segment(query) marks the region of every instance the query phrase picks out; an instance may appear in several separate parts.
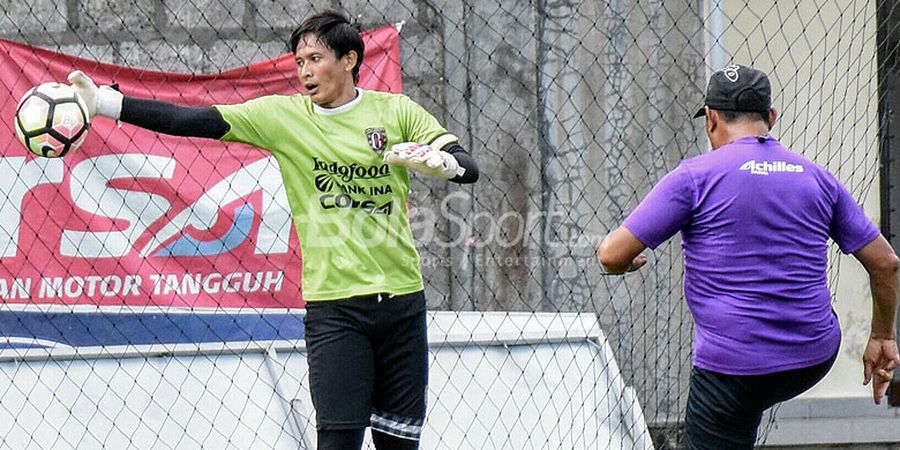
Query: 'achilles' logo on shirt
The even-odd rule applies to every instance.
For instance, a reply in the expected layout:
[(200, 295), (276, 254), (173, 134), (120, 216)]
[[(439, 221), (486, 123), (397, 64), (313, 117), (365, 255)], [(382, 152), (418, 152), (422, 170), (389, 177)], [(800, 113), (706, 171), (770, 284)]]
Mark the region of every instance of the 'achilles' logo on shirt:
[(805, 171), (802, 165), (790, 164), (784, 161), (776, 161), (772, 162), (764, 161), (758, 162), (754, 160), (749, 160), (741, 165), (739, 171), (749, 171), (753, 174), (758, 175), (768, 175), (771, 173), (801, 173)]

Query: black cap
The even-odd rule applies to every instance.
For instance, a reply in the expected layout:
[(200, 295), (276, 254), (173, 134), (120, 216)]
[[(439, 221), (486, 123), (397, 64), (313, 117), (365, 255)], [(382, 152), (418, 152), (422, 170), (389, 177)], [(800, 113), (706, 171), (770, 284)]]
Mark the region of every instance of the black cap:
[[(770, 82), (766, 74), (754, 68), (732, 64), (714, 73), (710, 79), (707, 90), (705, 105), (716, 110), (756, 112), (767, 112), (771, 106), (771, 87)], [(705, 116), (705, 108), (701, 107), (693, 118)]]

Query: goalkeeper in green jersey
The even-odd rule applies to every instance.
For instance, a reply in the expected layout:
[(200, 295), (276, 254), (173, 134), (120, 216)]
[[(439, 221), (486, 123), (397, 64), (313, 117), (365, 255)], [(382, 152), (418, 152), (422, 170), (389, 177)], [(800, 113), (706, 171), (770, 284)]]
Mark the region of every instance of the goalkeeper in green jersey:
[(478, 179), (478, 166), (458, 142), (432, 115), (406, 96), (365, 90), (355, 87), (365, 47), (358, 29), (342, 14), (328, 10), (307, 18), (292, 34), (290, 44), (296, 59), (300, 81), (309, 95), (266, 96), (235, 105), (191, 107), (128, 97), (108, 87), (98, 88), (85, 74), (75, 71), (68, 78), (87, 103), (92, 117), (99, 115), (168, 134), (246, 143), (271, 152), (279, 163), (303, 254), (302, 287), (307, 306), (306, 326), (310, 387), (317, 420), (318, 449), (360, 449), (366, 427), (371, 426), (373, 441), (378, 449), (417, 449), (425, 417), (428, 366), (424, 285), (407, 213), (410, 170), (459, 183), (472, 183)]

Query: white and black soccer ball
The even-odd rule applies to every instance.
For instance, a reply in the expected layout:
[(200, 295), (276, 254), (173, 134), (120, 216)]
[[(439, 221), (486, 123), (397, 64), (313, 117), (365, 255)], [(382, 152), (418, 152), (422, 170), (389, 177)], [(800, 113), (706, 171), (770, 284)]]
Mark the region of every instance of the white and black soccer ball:
[(87, 135), (90, 125), (87, 106), (82, 99), (71, 86), (61, 83), (51, 82), (42, 84), (31, 89), (24, 94), (16, 108), (15, 125), (16, 134), (25, 147), (38, 156), (49, 157), (62, 157), (80, 147)]

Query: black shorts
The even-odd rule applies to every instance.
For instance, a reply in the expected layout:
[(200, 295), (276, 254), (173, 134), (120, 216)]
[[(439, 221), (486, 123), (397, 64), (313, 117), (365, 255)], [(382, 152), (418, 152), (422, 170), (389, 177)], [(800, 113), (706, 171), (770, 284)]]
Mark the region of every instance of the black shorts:
[(829, 371), (837, 356), (837, 351), (830, 359), (809, 367), (762, 375), (743, 376), (722, 374), (694, 367), (691, 372), (689, 392), (686, 411), (686, 448), (690, 450), (753, 449), (763, 412), (777, 403), (794, 398), (817, 384)]
[(317, 430), (361, 429), (371, 425), (374, 430), (406, 439), (419, 439), (425, 419), (428, 371), (428, 348), (426, 326), (426, 305), (423, 291), (411, 294), (392, 296), (385, 294), (355, 297), (348, 299), (308, 303), (305, 322), (311, 396), (316, 412)]

